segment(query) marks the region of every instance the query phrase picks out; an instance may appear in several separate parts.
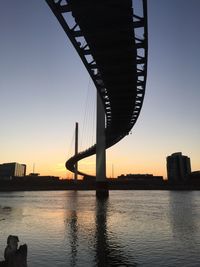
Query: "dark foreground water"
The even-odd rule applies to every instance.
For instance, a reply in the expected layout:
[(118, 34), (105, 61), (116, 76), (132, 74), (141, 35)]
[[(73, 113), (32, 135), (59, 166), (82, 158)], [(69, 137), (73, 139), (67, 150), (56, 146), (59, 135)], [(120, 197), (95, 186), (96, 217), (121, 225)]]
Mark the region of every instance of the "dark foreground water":
[(29, 267), (48, 267), (81, 266), (85, 267), (96, 266), (174, 266), (182, 266), (200, 266), (200, 192), (140, 191), (117, 191), (111, 192), (108, 201), (97, 201), (94, 192), (52, 191), (45, 192), (20, 192), (0, 193), (0, 260), (2, 259), (7, 237), (10, 234), (18, 235), (21, 243), (28, 243), (28, 259)]

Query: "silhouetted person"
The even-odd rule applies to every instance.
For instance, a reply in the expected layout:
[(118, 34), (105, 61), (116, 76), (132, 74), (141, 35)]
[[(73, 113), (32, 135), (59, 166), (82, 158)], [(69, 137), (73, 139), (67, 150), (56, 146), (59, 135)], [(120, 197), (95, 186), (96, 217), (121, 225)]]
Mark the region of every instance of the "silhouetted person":
[(13, 267), (27, 267), (27, 245), (25, 244), (20, 246), (18, 250), (18, 244), (19, 240), (17, 236), (9, 235), (7, 239), (7, 245), (5, 249), (4, 254), (5, 262), (1, 262), (0, 265), (0, 266)]

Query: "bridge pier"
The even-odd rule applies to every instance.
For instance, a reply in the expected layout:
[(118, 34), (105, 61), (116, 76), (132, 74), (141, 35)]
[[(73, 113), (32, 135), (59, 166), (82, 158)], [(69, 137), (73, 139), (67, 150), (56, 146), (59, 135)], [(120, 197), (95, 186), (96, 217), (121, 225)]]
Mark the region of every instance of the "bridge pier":
[(109, 197), (109, 193), (108, 182), (106, 181), (104, 182), (96, 182), (96, 197), (100, 199), (104, 199)]
[(108, 197), (109, 193), (107, 180), (106, 177), (106, 151), (105, 130), (105, 113), (103, 104), (98, 92), (97, 93), (97, 119), (96, 140), (96, 197), (101, 198), (103, 198)]

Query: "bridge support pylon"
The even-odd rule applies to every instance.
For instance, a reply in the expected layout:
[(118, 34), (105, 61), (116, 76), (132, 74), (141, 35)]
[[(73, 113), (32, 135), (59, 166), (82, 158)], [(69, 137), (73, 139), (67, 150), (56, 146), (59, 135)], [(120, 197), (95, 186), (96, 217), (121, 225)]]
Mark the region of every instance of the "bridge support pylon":
[(96, 140), (96, 197), (100, 198), (104, 198), (109, 196), (108, 183), (106, 177), (106, 150), (105, 129), (105, 113), (103, 104), (98, 92), (97, 93), (97, 119)]
[[(76, 121), (75, 128), (75, 156), (77, 156), (78, 152), (78, 124)], [(77, 183), (78, 175), (78, 164), (76, 161), (75, 165), (74, 180), (75, 183)]]

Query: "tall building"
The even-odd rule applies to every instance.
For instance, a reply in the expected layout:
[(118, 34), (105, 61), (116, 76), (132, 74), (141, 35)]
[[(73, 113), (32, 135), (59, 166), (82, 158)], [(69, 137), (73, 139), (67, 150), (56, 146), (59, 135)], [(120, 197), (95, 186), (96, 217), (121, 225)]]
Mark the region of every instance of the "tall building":
[(182, 155), (182, 153), (181, 152), (178, 152), (174, 153), (170, 156), (167, 157), (167, 172), (168, 180), (171, 181), (182, 181), (186, 179), (188, 174), (192, 173), (191, 172), (191, 167), (190, 158), (186, 156)]
[(21, 177), (26, 175), (26, 166), (25, 164), (21, 164), (14, 162), (10, 163), (6, 163), (0, 164), (0, 176), (3, 177)]

